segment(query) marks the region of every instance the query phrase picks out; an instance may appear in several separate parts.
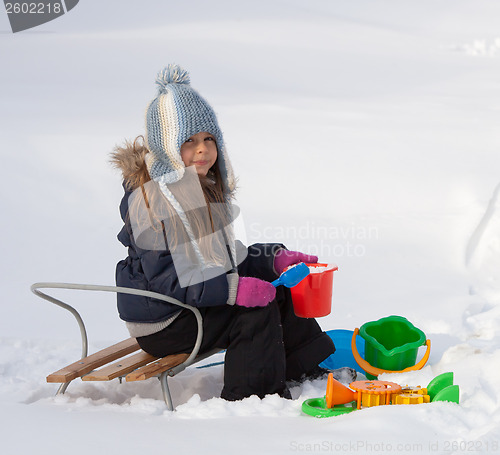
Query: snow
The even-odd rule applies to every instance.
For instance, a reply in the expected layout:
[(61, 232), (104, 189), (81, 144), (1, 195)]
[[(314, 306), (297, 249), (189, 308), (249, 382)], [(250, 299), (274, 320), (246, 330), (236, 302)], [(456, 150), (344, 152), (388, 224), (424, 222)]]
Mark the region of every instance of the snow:
[[(94, 450), (113, 453), (160, 452), (246, 453), (500, 453), (500, 329), (500, 205), (499, 201), (500, 85), (499, 3), (492, 0), (391, 0), (231, 1), (133, 2), (87, 0), (59, 19), (25, 32), (11, 34), (6, 14), (0, 14), (2, 72), (0, 122), (4, 189), (1, 200), (3, 260), (1, 264), (0, 361), (1, 444), (5, 452), (51, 454), (69, 451), (78, 455)], [(277, 242), (319, 257), (322, 263), (336, 264), (332, 314), (319, 320), (323, 329), (354, 328), (392, 314), (405, 316), (433, 342), (429, 362), (421, 371), (380, 377), (397, 383), (424, 386), (438, 374), (451, 370), (460, 389), (461, 404), (443, 403), (369, 408), (331, 419), (314, 419), (300, 413), (301, 401), (325, 394), (326, 380), (314, 380), (292, 389), (292, 401), (273, 396), (230, 403), (219, 399), (224, 367), (191, 368), (171, 380), (176, 412), (166, 411), (157, 380), (134, 383), (71, 383), (65, 396), (54, 396), (57, 386), (45, 383), (46, 375), (79, 358), (78, 327), (70, 315), (31, 294), (28, 286), (38, 281), (114, 284), (114, 266), (126, 253), (115, 237), (121, 226), (117, 207), (122, 195), (119, 176), (107, 163), (114, 144), (143, 133), (143, 110), (155, 93), (154, 76), (168, 62), (177, 62), (190, 71), (192, 83), (215, 107), (239, 181), (239, 200), (247, 242)], [(87, 324), (92, 352), (128, 336), (110, 295), (61, 291), (56, 295), (77, 306)]]
[(336, 270), (336, 267), (338, 267), (334, 264), (328, 264), (324, 266), (310, 266), (308, 267), (310, 272), (310, 274), (319, 274), (323, 273), (327, 271)]

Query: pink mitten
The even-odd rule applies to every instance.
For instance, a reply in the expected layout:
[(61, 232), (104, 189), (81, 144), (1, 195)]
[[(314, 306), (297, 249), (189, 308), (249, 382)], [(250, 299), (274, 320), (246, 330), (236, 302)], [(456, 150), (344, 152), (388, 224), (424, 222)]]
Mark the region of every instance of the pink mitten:
[(318, 263), (318, 257), (313, 255), (308, 255), (300, 252), (281, 249), (276, 254), (274, 260), (274, 267), (277, 273), (280, 274), (283, 272), (286, 267), (296, 264), (300, 262), (311, 263)]
[(254, 307), (264, 307), (275, 298), (276, 290), (274, 286), (270, 283), (256, 278), (248, 277), (240, 277), (239, 279), (236, 300), (235, 304), (241, 306), (249, 308)]

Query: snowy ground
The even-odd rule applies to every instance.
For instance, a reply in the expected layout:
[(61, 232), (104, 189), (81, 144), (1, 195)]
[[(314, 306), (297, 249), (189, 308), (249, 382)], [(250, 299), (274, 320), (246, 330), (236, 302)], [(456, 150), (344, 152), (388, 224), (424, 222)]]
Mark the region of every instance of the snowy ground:
[[(1, 100), (0, 121), (4, 190), (1, 200), (3, 260), (1, 264), (0, 361), (1, 445), (5, 452), (48, 454), (94, 450), (121, 453), (178, 451), (212, 453), (500, 453), (500, 332), (500, 207), (499, 194), (500, 94), (500, 3), (492, 0), (461, 0), (241, 1), (131, 2), (86, 0), (58, 20), (13, 36), (4, 13), (0, 15)], [(461, 403), (371, 408), (333, 419), (314, 419), (300, 414), (303, 399), (324, 395), (326, 381), (312, 381), (292, 390), (294, 401), (271, 397), (228, 403), (218, 398), (222, 384), (222, 366), (190, 370), (171, 380), (177, 412), (166, 412), (157, 381), (140, 384), (72, 384), (65, 396), (54, 398), (55, 386), (44, 382), (45, 375), (78, 358), (78, 328), (70, 316), (30, 294), (29, 285), (37, 280), (114, 284), (114, 264), (126, 254), (114, 237), (121, 227), (117, 207), (122, 194), (119, 177), (106, 162), (113, 145), (143, 132), (143, 110), (155, 92), (153, 80), (158, 69), (171, 61), (190, 69), (192, 83), (216, 108), (240, 184), (238, 201), (244, 218), (247, 241), (279, 241), (294, 249), (319, 254), (321, 261), (337, 263), (332, 314), (318, 321), (324, 329), (353, 328), (391, 314), (406, 316), (433, 341), (429, 365), (419, 372), (383, 377), (396, 382), (425, 386), (435, 375), (452, 370), (461, 391)], [(111, 297), (59, 293), (77, 305), (88, 325), (92, 351), (126, 336)]]

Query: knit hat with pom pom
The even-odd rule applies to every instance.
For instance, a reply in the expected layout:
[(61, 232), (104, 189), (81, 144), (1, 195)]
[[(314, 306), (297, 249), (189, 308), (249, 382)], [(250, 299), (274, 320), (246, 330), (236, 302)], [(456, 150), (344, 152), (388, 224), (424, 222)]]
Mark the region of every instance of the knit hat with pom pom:
[(146, 162), (151, 178), (156, 181), (165, 184), (175, 183), (183, 177), (185, 169), (181, 156), (180, 150), (183, 143), (192, 136), (201, 132), (207, 132), (213, 135), (216, 141), (218, 153), (218, 165), (227, 191), (232, 192), (236, 186), (233, 171), (225, 149), (222, 132), (219, 127), (215, 113), (209, 104), (190, 85), (189, 73), (178, 65), (170, 64), (158, 73), (156, 80), (158, 87), (158, 95), (149, 105), (146, 112), (146, 145), (150, 152), (146, 157)]

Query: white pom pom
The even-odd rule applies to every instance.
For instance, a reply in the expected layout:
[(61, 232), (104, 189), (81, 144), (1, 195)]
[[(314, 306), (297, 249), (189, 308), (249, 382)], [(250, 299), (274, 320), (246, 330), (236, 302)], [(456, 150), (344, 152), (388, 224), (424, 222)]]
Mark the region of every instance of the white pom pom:
[(163, 94), (166, 90), (166, 85), (174, 83), (180, 84), (184, 84), (189, 85), (190, 81), (189, 73), (178, 65), (174, 64), (169, 64), (162, 70), (158, 74), (156, 79), (156, 83), (159, 87), (159, 92)]

